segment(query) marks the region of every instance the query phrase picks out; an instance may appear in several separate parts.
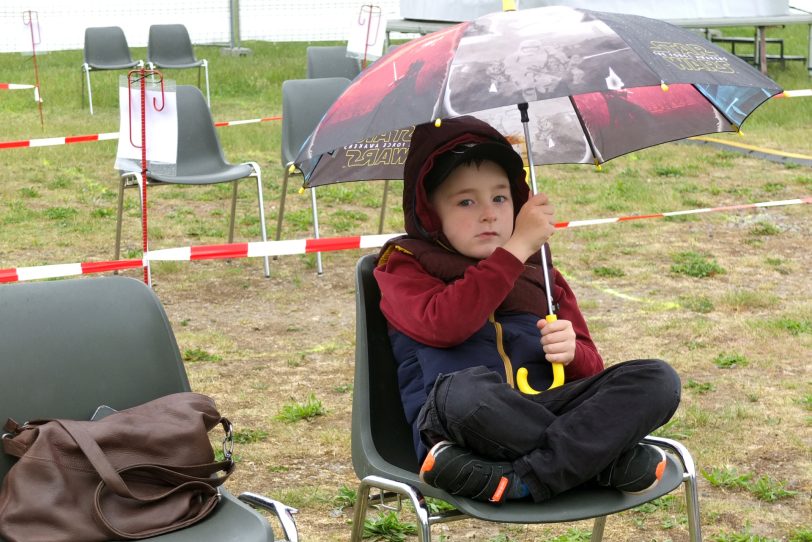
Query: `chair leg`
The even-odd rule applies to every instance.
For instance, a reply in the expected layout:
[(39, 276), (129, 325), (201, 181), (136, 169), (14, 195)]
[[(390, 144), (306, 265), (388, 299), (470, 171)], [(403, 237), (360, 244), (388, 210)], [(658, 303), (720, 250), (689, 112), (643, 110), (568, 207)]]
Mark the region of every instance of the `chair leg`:
[(238, 180), (234, 180), (232, 184), (233, 184), (232, 196), (230, 218), (229, 227), (228, 242), (229, 244), (233, 243), (235, 222), (235, 216), (237, 199), (238, 187)]
[(90, 71), (89, 66), (85, 68), (85, 74), (88, 92), (88, 99), (90, 114), (92, 115), (94, 114), (92, 100), (92, 91), (90, 79)]
[[(250, 162), (256, 174), (259, 213), (262, 242), (267, 244), (267, 234), (264, 209), (264, 202), (262, 185), (261, 170), (259, 165), (255, 162)], [(264, 273), (266, 278), (270, 277), (269, 257), (266, 253), (264, 257)]]
[[(207, 103), (210, 109), (211, 106), (210, 101), (209, 73), (207, 60), (203, 60), (202, 66), (205, 72), (206, 87), (206, 91)], [(200, 69), (199, 67), (198, 78), (198, 87), (200, 87)]]
[(595, 519), (591, 535), (590, 542), (601, 542), (603, 539), (604, 530), (606, 521), (606, 516), (601, 516), (596, 518)]
[(690, 475), (686, 474), (684, 480), (686, 500), (687, 505), (686, 510), (688, 518), (688, 524), (690, 536), (690, 542), (702, 542), (698, 495), (695, 472)]
[[(319, 229), (317, 205), (315, 187), (311, 187), (311, 204), (314, 228), (315, 239), (320, 239)], [(320, 251), (316, 253), (317, 265), (317, 273), (320, 277), (323, 273), (322, 256)]]
[(277, 221), (276, 234), (275, 238), (278, 242), (281, 238), (282, 224), (285, 207), (286, 194), (287, 190), (289, 176), (289, 172), (286, 166), (285, 170), (281, 190), (281, 191)]
[(362, 480), (356, 494), (356, 501), (354, 507), (354, 515), (352, 525), (351, 542), (362, 542), (364, 529), (364, 525), (369, 504), (369, 495), (370, 487), (366, 482)]
[(369, 493), (371, 488), (392, 491), (408, 497), (416, 513), (418, 542), (431, 542), (430, 524), (428, 512), (421, 503), (422, 497), (411, 487), (405, 484), (372, 475), (366, 477), (360, 482), (356, 497), (355, 511), (353, 519), (353, 525), (351, 537), (351, 542), (362, 542), (364, 524), (369, 504)]
[(385, 222), (386, 205), (389, 187), (389, 179), (386, 179), (384, 185), (384, 189), (382, 198), (380, 218), (379, 223), (378, 234), (382, 234)]

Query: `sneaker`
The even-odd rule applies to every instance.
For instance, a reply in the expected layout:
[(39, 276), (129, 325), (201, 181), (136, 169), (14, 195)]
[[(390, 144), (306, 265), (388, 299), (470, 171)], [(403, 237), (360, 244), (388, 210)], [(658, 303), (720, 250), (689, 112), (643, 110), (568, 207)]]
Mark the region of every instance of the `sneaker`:
[(431, 448), (420, 469), (419, 477), (423, 482), (446, 491), (452, 494), (477, 500), (494, 503), (501, 503), (507, 494), (508, 487), (514, 477), (512, 465), (506, 462), (496, 462), (483, 459), (449, 441), (441, 441)]
[(658, 447), (647, 444), (638, 444), (633, 448), (623, 453), (599, 474), (597, 480), (600, 485), (613, 487), (628, 494), (641, 494), (654, 488), (659, 482), (664, 472), (667, 463), (664, 451)]

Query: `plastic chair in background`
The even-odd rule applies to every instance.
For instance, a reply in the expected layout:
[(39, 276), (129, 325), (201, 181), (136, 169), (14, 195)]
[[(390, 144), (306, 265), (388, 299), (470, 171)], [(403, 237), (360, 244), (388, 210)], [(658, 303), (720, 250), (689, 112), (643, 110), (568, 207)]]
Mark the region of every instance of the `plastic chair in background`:
[(197, 59), (186, 27), (181, 24), (168, 24), (164, 25), (150, 25), (147, 52), (147, 64), (152, 69), (177, 69), (198, 68), (198, 88), (201, 84), (201, 68), (205, 71), (206, 91), (206, 101), (210, 108), (210, 97), (208, 63), (206, 59)]
[[(259, 216), (262, 241), (267, 241), (260, 166), (255, 161), (235, 165), (226, 161), (213, 122), (210, 111), (199, 89), (193, 86), (178, 85), (176, 89), (178, 128), (177, 163), (175, 175), (166, 175), (148, 171), (147, 178), (148, 186), (165, 184), (206, 185), (229, 182), (233, 183), (228, 243), (233, 242), (237, 196), (237, 181), (244, 178), (256, 177)], [(143, 176), (139, 172), (122, 172), (119, 189), (115, 253), (115, 259), (119, 258), (120, 252), (124, 189), (128, 187), (140, 186)], [(270, 277), (269, 258), (264, 256), (264, 272), (266, 277)]]
[[(288, 182), (293, 163), (301, 147), (332, 104), (350, 83), (349, 79), (342, 77), (333, 78), (288, 80), (283, 82), (282, 89), (283, 106), (282, 111), (282, 132), (281, 151), (284, 174), (277, 217), (276, 240), (281, 238), (282, 226)], [(319, 229), (316, 194), (315, 188), (310, 188), (312, 212), (315, 238), (319, 238)], [(320, 276), (323, 272), (321, 253), (317, 252), (317, 271)]]
[(361, 65), (358, 59), (347, 57), (347, 46), (309, 46), (306, 51), (307, 55), (307, 79), (339, 77), (344, 77), (351, 80), (355, 78), (361, 71)]
[(111, 27), (90, 27), (85, 30), (84, 51), (84, 61), (81, 68), (84, 73), (82, 80), (82, 108), (84, 104), (84, 95), (85, 81), (87, 85), (90, 114), (94, 114), (90, 76), (90, 71), (111, 70), (124, 70), (143, 66), (143, 60), (133, 60), (123, 30), (119, 27), (113, 26)]
[[(380, 292), (373, 274), (377, 255), (366, 255), (359, 260), (356, 271), (356, 348), (352, 416), (352, 459), (355, 472), (361, 481), (357, 493), (351, 541), (361, 542), (372, 487), (380, 491), (380, 502), (405, 499), (410, 501), (416, 512), (418, 523), (418, 541), (427, 542), (431, 539), (430, 528), (434, 524), (470, 518), (494, 522), (534, 524), (568, 522), (595, 518), (591, 540), (596, 542), (602, 539), (606, 516), (650, 502), (684, 485), (687, 505), (688, 528), (691, 542), (701, 542), (701, 532), (695, 466), (689, 451), (678, 441), (648, 436), (645, 440), (662, 448), (667, 452), (668, 463), (663, 478), (655, 489), (640, 495), (628, 495), (613, 489), (587, 485), (570, 490), (538, 505), (528, 501), (508, 501), (497, 506), (452, 495), (420, 481), (411, 429), (406, 420), (401, 403), (397, 379), (397, 369), (388, 337), (386, 321), (379, 308)], [(426, 507), (424, 496), (441, 499), (455, 507), (450, 511), (431, 513)]]
[[(358, 59), (347, 57), (347, 46), (309, 46), (307, 50), (307, 78), (312, 79), (334, 77), (345, 77), (352, 80), (361, 72), (361, 64)], [(389, 179), (385, 179), (384, 185), (378, 231), (379, 234), (383, 233), (383, 229), (385, 222), (386, 204), (389, 188)]]
[[(20, 421), (47, 418), (89, 420), (100, 405), (119, 410), (142, 404), (162, 396), (191, 390), (175, 337), (161, 303), (151, 289), (137, 280), (121, 277), (102, 277), (7, 285), (0, 290), (0, 358), (4, 377), (0, 378), (0, 413)], [(247, 542), (270, 542), (274, 540), (273, 530), (265, 518), (243, 502), (269, 510), (280, 519), (286, 538), (291, 542), (299, 539), (292, 515), (296, 510), (274, 500), (252, 493), (245, 493), (236, 498), (223, 487), (220, 491), (220, 501), (213, 512), (202, 521), (184, 529), (147, 539), (156, 542), (217, 542), (228, 540)], [(12, 465), (12, 458), (0, 452), (0, 483)]]

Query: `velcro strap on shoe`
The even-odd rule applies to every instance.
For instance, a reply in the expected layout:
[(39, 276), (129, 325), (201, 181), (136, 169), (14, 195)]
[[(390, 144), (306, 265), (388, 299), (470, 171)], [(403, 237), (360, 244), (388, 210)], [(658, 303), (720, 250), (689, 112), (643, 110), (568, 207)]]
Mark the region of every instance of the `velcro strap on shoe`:
[(466, 480), (458, 480), (461, 484), (458, 490), (453, 492), (460, 495), (469, 497), (476, 500), (485, 501), (490, 501), (492, 496), (496, 493), (501, 480), (502, 480), (503, 469), (500, 467), (486, 468), (476, 465)]

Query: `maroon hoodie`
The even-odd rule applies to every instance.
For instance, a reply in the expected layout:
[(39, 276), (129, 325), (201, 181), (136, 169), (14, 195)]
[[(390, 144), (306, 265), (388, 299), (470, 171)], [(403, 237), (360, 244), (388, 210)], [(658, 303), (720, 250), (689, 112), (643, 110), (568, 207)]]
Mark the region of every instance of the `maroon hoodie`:
[[(382, 292), (381, 308), (392, 328), (418, 342), (432, 347), (447, 348), (468, 341), (493, 315), (529, 313), (543, 319), (547, 311), (544, 280), (538, 255), (523, 263), (501, 248), (483, 260), (472, 259), (457, 253), (444, 237), (439, 218), (431, 206), (423, 184), (437, 157), (462, 143), (490, 141), (510, 145), (505, 138), (489, 125), (472, 117), (443, 120), (441, 127), (426, 124), (415, 127), (404, 169), (403, 209), (407, 236), (393, 240), (383, 248), (375, 275)], [(571, 320), (577, 337), (576, 356), (565, 372), (570, 379), (591, 375), (603, 369), (603, 362), (590, 336), (574, 295), (562, 276), (551, 267), (553, 299), (560, 319)], [(530, 196), (520, 158), (516, 155), (517, 163), (500, 164), (508, 173), (516, 215)], [(512, 375), (505, 376), (512, 382)]]

